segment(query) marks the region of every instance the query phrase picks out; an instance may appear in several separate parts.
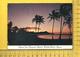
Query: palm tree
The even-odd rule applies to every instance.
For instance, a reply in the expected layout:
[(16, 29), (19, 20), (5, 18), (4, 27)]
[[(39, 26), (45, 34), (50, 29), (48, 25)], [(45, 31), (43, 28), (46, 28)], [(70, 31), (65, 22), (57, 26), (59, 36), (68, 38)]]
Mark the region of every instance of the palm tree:
[[(68, 5), (68, 13), (65, 18), (63, 25), (68, 25), (69, 31), (70, 29), (70, 33), (71, 35), (71, 31), (72, 23), (72, 13), (71, 9), (72, 11), (71, 5)], [(70, 35), (69, 38), (70, 40)]]
[[(32, 21), (32, 23), (35, 22), (36, 23), (35, 27), (38, 28), (38, 32), (39, 32), (39, 30), (41, 23), (44, 23), (45, 22), (43, 16), (37, 15), (36, 14)], [(37, 26), (38, 24), (38, 27)], [(36, 32), (36, 29), (35, 30)]]
[(73, 5), (69, 4), (62, 4), (60, 7), (60, 14), (61, 18), (60, 27), (60, 37), (59, 37), (61, 40), (61, 36), (63, 27), (63, 16), (65, 20), (66, 19), (67, 19), (68, 14), (71, 12), (72, 7), (71, 6)]
[[(53, 34), (54, 34), (53, 31), (54, 33), (53, 29), (54, 31), (54, 26), (55, 20), (60, 20), (57, 18), (60, 18), (60, 15), (58, 11), (57, 13), (54, 9), (50, 14), (49, 12), (49, 17), (47, 17), (51, 19), (48, 21), (53, 21), (52, 27), (52, 34)], [(53, 35), (52, 36), (52, 40), (53, 39)]]

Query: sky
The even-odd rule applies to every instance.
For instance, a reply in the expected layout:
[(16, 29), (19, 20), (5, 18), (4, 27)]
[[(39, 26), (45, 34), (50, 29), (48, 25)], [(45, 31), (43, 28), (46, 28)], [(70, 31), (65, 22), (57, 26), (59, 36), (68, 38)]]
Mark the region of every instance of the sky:
[[(59, 9), (61, 4), (9, 4), (8, 7), (8, 20), (13, 22), (13, 26), (18, 26), (19, 28), (28, 27), (35, 27), (35, 23), (32, 23), (32, 19), (34, 18), (36, 14), (43, 16), (45, 20), (45, 23), (43, 24), (41, 24), (40, 28), (42, 29), (39, 31), (46, 31), (51, 32), (52, 30), (52, 20), (50, 23), (48, 18), (47, 20), (47, 16), (48, 17), (50, 12), (53, 10), (58, 9)], [(60, 22), (59, 21), (55, 21), (54, 28), (54, 32), (58, 33), (59, 31), (60, 33)], [(65, 26), (63, 30), (63, 32), (67, 33), (68, 31), (69, 33), (69, 30), (67, 26)], [(58, 11), (59, 10), (57, 10), (57, 11)]]

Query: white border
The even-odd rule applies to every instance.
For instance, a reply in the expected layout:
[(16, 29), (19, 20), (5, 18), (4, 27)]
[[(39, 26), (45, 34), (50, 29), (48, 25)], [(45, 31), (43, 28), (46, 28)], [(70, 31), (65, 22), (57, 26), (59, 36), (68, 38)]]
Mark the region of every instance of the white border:
[(8, 49), (72, 49), (72, 45), (10, 45), (9, 44)]

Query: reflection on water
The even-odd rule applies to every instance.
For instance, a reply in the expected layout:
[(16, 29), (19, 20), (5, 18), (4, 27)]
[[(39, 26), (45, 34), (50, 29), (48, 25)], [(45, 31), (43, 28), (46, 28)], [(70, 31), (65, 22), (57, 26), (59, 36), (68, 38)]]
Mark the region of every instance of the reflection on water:
[[(52, 39), (52, 35), (38, 35), (39, 38), (46, 39)], [(72, 35), (61, 35), (61, 40), (62, 39), (67, 39), (72, 38)], [(54, 40), (55, 39), (59, 39), (59, 37), (60, 35), (53, 35)]]

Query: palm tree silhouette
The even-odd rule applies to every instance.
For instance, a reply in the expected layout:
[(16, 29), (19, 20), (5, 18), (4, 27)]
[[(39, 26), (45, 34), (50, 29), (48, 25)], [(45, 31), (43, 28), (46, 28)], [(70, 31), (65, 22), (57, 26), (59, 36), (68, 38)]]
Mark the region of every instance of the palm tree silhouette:
[[(58, 11), (57, 13), (54, 9), (51, 13), (50, 12), (48, 18), (50, 18), (49, 22), (50, 21), (53, 21), (52, 27), (52, 34), (53, 34), (54, 34), (53, 31), (54, 33), (53, 29), (54, 31), (54, 26), (55, 20), (60, 20), (57, 18), (60, 18), (60, 15)], [(53, 35), (52, 35), (52, 40), (54, 38)]]
[[(38, 33), (39, 31), (39, 30), (41, 23), (44, 23), (45, 22), (43, 16), (37, 15), (37, 13), (33, 19), (32, 20), (32, 24), (34, 21), (36, 25), (34, 26), (36, 27), (35, 30), (36, 32), (36, 28), (38, 28)], [(38, 25), (39, 26), (37, 26), (37, 25)]]
[[(63, 24), (64, 22), (62, 21), (64, 16), (65, 21), (67, 19), (70, 12), (72, 8), (71, 6), (73, 5), (69, 4), (62, 4), (60, 7), (60, 14), (61, 18), (60, 27), (60, 37), (59, 37), (61, 40), (61, 36), (63, 28)], [(66, 22), (68, 22), (67, 20)]]

